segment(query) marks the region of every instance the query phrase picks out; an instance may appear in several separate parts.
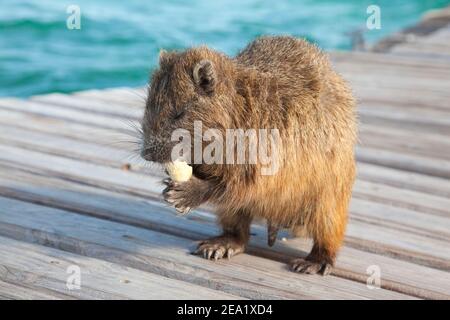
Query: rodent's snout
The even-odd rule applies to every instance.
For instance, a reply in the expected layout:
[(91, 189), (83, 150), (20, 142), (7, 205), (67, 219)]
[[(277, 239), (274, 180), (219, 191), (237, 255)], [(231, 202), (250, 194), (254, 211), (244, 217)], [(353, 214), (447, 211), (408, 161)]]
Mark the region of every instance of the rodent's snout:
[(154, 140), (146, 142), (141, 150), (140, 154), (143, 159), (147, 161), (151, 161), (160, 163), (164, 163), (170, 161), (171, 149), (170, 142), (158, 141), (152, 141)]
[(143, 147), (140, 154), (143, 159), (149, 161), (154, 161), (153, 158), (154, 160), (153, 154), (155, 153), (153, 149), (152, 151), (153, 148), (147, 148)]

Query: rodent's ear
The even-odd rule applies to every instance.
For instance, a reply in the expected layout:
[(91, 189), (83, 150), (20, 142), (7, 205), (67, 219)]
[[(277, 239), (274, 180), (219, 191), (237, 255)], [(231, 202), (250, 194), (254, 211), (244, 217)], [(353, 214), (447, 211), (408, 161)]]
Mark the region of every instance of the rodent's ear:
[(217, 76), (213, 64), (210, 60), (202, 60), (194, 66), (193, 73), (193, 78), (196, 85), (202, 89), (205, 93), (210, 94), (214, 92)]
[(163, 49), (161, 49), (159, 53), (159, 62), (160, 66), (167, 64), (168, 64), (173, 55), (173, 53), (171, 52), (169, 52)]

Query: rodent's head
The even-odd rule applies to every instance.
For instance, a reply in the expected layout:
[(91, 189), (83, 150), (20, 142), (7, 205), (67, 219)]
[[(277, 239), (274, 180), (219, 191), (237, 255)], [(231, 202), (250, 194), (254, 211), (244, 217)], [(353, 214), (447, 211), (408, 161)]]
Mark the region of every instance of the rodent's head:
[(201, 121), (203, 129), (212, 128), (223, 129), (229, 125), (229, 111), (233, 105), (234, 81), (234, 65), (232, 60), (223, 55), (205, 47), (200, 47), (187, 50), (183, 52), (160, 52), (159, 68), (153, 73), (146, 103), (146, 108), (142, 122), (142, 130), (143, 138), (141, 155), (146, 160), (163, 163), (171, 160), (172, 147), (179, 142), (170, 140), (175, 129), (184, 129), (190, 131), (193, 144), (193, 127), (194, 121)]

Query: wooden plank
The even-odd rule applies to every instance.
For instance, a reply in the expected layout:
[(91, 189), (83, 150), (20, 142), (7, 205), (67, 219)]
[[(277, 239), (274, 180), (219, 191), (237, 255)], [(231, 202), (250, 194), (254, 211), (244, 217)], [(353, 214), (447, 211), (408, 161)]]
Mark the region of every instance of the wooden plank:
[[(442, 126), (448, 128), (450, 125), (450, 120), (448, 116), (448, 112), (433, 110), (429, 110), (412, 106), (405, 108), (392, 107), (387, 104), (373, 104), (363, 103), (358, 107), (358, 111), (361, 115), (368, 116), (373, 116), (395, 120), (399, 122), (406, 122), (413, 123), (417, 125), (425, 124)], [(411, 96), (410, 91), (409, 94)]]
[[(409, 90), (413, 90), (418, 94), (426, 96), (432, 99), (436, 97), (443, 99), (448, 98), (450, 94), (447, 89), (450, 85), (450, 76), (438, 75), (424, 73), (423, 71), (417, 72), (402, 71), (395, 68), (389, 70), (369, 69), (362, 67), (366, 70), (357, 69), (342, 71), (343, 76), (351, 83), (353, 88), (357, 95), (366, 99), (370, 97), (361, 94), (363, 89), (369, 87), (373, 89), (379, 90), (379, 96), (390, 96), (390, 92), (399, 92), (402, 96)], [(448, 105), (442, 104), (444, 110), (450, 111)], [(409, 98), (420, 98), (414, 96)]]
[(450, 69), (450, 67), (447, 60), (432, 60), (424, 58), (399, 55), (388, 53), (383, 54), (371, 52), (365, 52), (347, 51), (345, 52), (334, 52), (330, 53), (331, 58), (336, 64), (347, 63), (351, 63), (365, 65), (373, 65), (386, 68), (395, 67), (415, 68), (419, 69), (432, 70), (436, 72), (442, 71), (446, 69)]
[(125, 164), (132, 164), (134, 168), (143, 166), (144, 161), (139, 158), (136, 151), (131, 148), (138, 148), (130, 143), (127, 149), (125, 143), (123, 148), (114, 147), (110, 144), (95, 143), (75, 140), (60, 136), (26, 130), (12, 126), (2, 124), (0, 127), (0, 143), (7, 145), (13, 145), (28, 150), (33, 150), (45, 153), (59, 155), (70, 158), (118, 168)]
[[(26, 152), (21, 149), (4, 146), (0, 146), (0, 150), (6, 151), (0, 157), (5, 161), (20, 163), (25, 166), (29, 164), (23, 156), (24, 151), (27, 156), (32, 156), (35, 160), (33, 165), (45, 170), (51, 165), (51, 170), (70, 179), (78, 179), (78, 181), (84, 181), (102, 187), (106, 183), (112, 184), (113, 188), (122, 190), (126, 192), (130, 191), (144, 196), (150, 192), (157, 194), (161, 191), (160, 176), (149, 176), (140, 174), (140, 172), (125, 172), (121, 170), (112, 170), (108, 168), (90, 163), (81, 162), (74, 159), (69, 159), (43, 154), (39, 152), (34, 152), (27, 148)], [(355, 196), (365, 199), (373, 199), (380, 200), (413, 210), (440, 215), (449, 215), (450, 200), (440, 197), (421, 193), (414, 191), (409, 191), (394, 187), (384, 186), (374, 183), (361, 181), (356, 183), (355, 190)], [(60, 145), (66, 144), (70, 146), (75, 145), (62, 142)], [(122, 163), (118, 162), (116, 167), (118, 168)], [(156, 166), (152, 173), (157, 173)], [(63, 149), (63, 153), (71, 151)], [(141, 187), (143, 182), (146, 187)], [(95, 172), (93, 175), (89, 172)]]
[(448, 136), (450, 135), (450, 128), (447, 126), (437, 125), (426, 123), (422, 123), (419, 125), (413, 122), (401, 121), (383, 116), (379, 116), (371, 115), (369, 116), (361, 114), (359, 117), (360, 123), (362, 125), (371, 124), (369, 125), (379, 126), (381, 131), (383, 128), (394, 129), (399, 129), (408, 132), (412, 135), (418, 135), (422, 133), (439, 135)]
[[(337, 65), (336, 68), (345, 78), (357, 84), (361, 84), (365, 81), (372, 81), (376, 85), (387, 89), (390, 87), (385, 84), (391, 84), (395, 88), (407, 88), (407, 87), (423, 89), (433, 89), (434, 84), (441, 94), (446, 94), (443, 88), (450, 79), (448, 72), (450, 68), (446, 67), (437, 69), (429, 68), (404, 67), (396, 65), (385, 66), (378, 64), (367, 64), (348, 61)], [(381, 79), (386, 79), (387, 83), (382, 83)], [(437, 82), (441, 79), (441, 83)]]
[[(113, 148), (99, 142), (101, 147), (88, 144), (82, 144), (64, 139), (64, 137), (51, 137), (37, 134), (37, 137), (41, 136), (41, 138), (36, 139), (28, 134), (20, 134), (20, 129), (14, 128), (9, 128), (5, 125), (3, 128), (4, 143), (10, 143), (18, 140), (22, 142), (32, 142), (35, 144), (44, 144), (45, 149), (41, 147), (36, 150), (49, 152), (51, 147), (51, 153), (74, 157), (99, 163), (99, 162), (111, 165), (120, 166), (125, 162), (131, 162), (139, 168), (142, 162), (139, 158), (133, 159), (126, 156), (133, 154), (118, 148)], [(358, 159), (366, 162), (419, 172), (445, 177), (449, 177), (450, 164), (445, 161), (433, 159), (432, 160), (422, 156), (415, 156), (404, 154), (400, 155), (386, 150), (382, 150), (365, 147), (358, 149)], [(57, 127), (64, 133), (64, 125), (63, 123)], [(7, 129), (12, 131), (8, 137)], [(80, 132), (75, 129), (83, 129), (81, 128), (74, 128), (74, 132)], [(432, 141), (429, 139), (423, 141), (424, 143)], [(117, 164), (114, 164), (112, 160), (117, 160)], [(86, 154), (95, 154), (95, 156), (89, 156)], [(25, 145), (30, 148), (30, 143)], [(434, 141), (438, 138), (433, 136)], [(33, 123), (32, 120), (26, 123)], [(103, 149), (106, 152), (99, 152)], [(442, 146), (446, 146), (445, 142)]]
[(399, 153), (388, 150), (357, 146), (356, 153), (357, 160), (360, 161), (379, 165), (402, 170), (406, 170), (414, 172), (447, 179), (450, 179), (450, 160), (430, 158), (418, 155), (404, 154)]
[(73, 297), (67, 296), (63, 296), (53, 292), (53, 293), (36, 291), (34, 288), (30, 288), (19, 285), (17, 285), (6, 282), (0, 280), (0, 300), (51, 300), (70, 299)]
[(54, 93), (52, 94), (40, 95), (31, 97), (29, 101), (34, 101), (51, 105), (66, 106), (72, 109), (84, 111), (90, 113), (99, 114), (131, 119), (142, 119), (144, 108), (144, 103), (140, 103), (140, 108), (133, 108), (127, 105), (128, 106), (121, 105), (120, 102), (115, 103), (90, 99), (85, 99), (81, 97), (77, 97), (72, 95)]
[(367, 181), (357, 180), (353, 189), (354, 195), (359, 197), (357, 198), (371, 199), (375, 199), (380, 202), (383, 202), (387, 204), (395, 204), (395, 206), (407, 208), (419, 212), (440, 215), (446, 217), (450, 217), (450, 199), (422, 193), (415, 191), (408, 190), (387, 186), (381, 186)]
[[(377, 54), (358, 52), (348, 52), (334, 63), (336, 69), (345, 76), (353, 74), (357, 77), (359, 72), (359, 76), (366, 78), (372, 75), (394, 77), (399, 76), (414, 77), (424, 76), (418, 80), (420, 84), (422, 79), (428, 79), (432, 80), (439, 79), (449, 80), (448, 72), (450, 69), (448, 62), (442, 59), (434, 61), (430, 59), (415, 57), (408, 57), (404, 55), (392, 54)], [(332, 57), (335, 55), (333, 52)]]
[(18, 110), (37, 115), (49, 116), (53, 118), (60, 119), (83, 124), (90, 124), (100, 128), (124, 130), (130, 130), (130, 120), (118, 118), (114, 116), (101, 115), (73, 109), (62, 106), (53, 105), (37, 102), (25, 101), (13, 98), (4, 98), (0, 100), (0, 108), (8, 110), (18, 111)]
[[(411, 89), (407, 89), (401, 90), (388, 88), (384, 89), (373, 87), (369, 85), (360, 85), (354, 82), (351, 82), (356, 97), (359, 102), (358, 111), (361, 115), (375, 117), (380, 115), (372, 112), (370, 113), (364, 109), (367, 104), (369, 107), (376, 106), (384, 106), (386, 105), (399, 110), (397, 111), (404, 111), (410, 108), (422, 109), (427, 108), (429, 111), (438, 112), (445, 115), (449, 113), (449, 108), (446, 102), (448, 98), (431, 93), (423, 94), (411, 95)], [(389, 116), (389, 112), (380, 114), (385, 117)], [(397, 117), (394, 119), (398, 120), (398, 114), (393, 114)], [(406, 118), (402, 120), (408, 120), (407, 116)], [(377, 107), (372, 107), (376, 109)]]
[[(114, 139), (110, 138), (109, 143), (103, 141), (106, 137), (97, 142), (95, 136), (90, 136), (92, 141), (87, 142), (76, 139), (69, 138), (70, 133), (75, 130), (75, 137), (81, 128), (67, 129), (64, 124), (52, 125), (54, 132), (43, 133), (34, 131), (34, 127), (42, 123), (29, 118), (25, 126), (31, 125), (30, 130), (15, 127), (3, 122), (7, 122), (9, 118), (0, 120), (3, 124), (0, 128), (0, 143), (7, 145), (19, 146), (24, 149), (37, 151), (105, 165), (120, 168), (126, 163), (133, 165), (133, 170), (144, 171), (149, 172), (146, 169), (149, 165), (138, 157), (138, 151), (132, 149), (138, 147), (132, 143), (114, 143)], [(377, 152), (378, 148), (370, 154), (361, 146), (362, 150), (358, 154), (358, 158), (371, 162), (380, 163), (386, 165), (393, 165), (393, 167), (402, 167), (402, 161), (409, 162), (411, 156), (404, 154), (400, 156), (400, 161), (393, 158), (379, 160), (383, 153)], [(425, 172), (436, 172), (436, 167), (441, 163), (437, 163), (432, 166), (432, 161), (421, 157), (420, 160), (416, 160), (412, 170), (422, 170), (422, 159), (428, 164)], [(431, 137), (424, 137), (425, 140), (419, 140), (417, 146), (426, 145), (437, 148), (439, 146), (431, 144), (438, 138), (430, 135)], [(120, 133), (117, 133), (115, 141), (120, 141)], [(403, 137), (404, 133), (400, 134), (396, 133), (398, 138)], [(400, 140), (393, 137), (388, 141), (393, 141)], [(446, 146), (446, 143), (442, 143), (441, 151)], [(439, 174), (442, 168), (437, 168)], [(115, 137), (111, 132), (110, 137)], [(122, 139), (127, 139), (124, 134)], [(410, 162), (407, 167), (412, 166)], [(427, 150), (422, 150), (422, 154)], [(369, 157), (373, 153), (374, 157)], [(364, 135), (362, 139), (367, 138)], [(153, 166), (150, 165), (150, 170)], [(51, 126), (44, 126), (47, 128)]]
[[(432, 238), (436, 238), (450, 241), (450, 219), (447, 217), (423, 214), (422, 212), (381, 203), (375, 201), (353, 198), (351, 205), (351, 217), (369, 224), (373, 224), (382, 225), (389, 229), (407, 230), (412, 233), (420, 234)], [(0, 194), (39, 203), (50, 204), (42, 201), (50, 196), (54, 200), (50, 202), (53, 206), (61, 206), (62, 199), (68, 196), (64, 193), (74, 187), (71, 182), (67, 184), (62, 179), (62, 183), (57, 179), (51, 179), (43, 175), (39, 175), (39, 171), (31, 170), (33, 173), (20, 170), (10, 166), (3, 166), (0, 160), (0, 168), (3, 168), (4, 173), (0, 172)], [(76, 194), (71, 201), (75, 202), (80, 198), (81, 194)], [(13, 174), (15, 178), (15, 182), (11, 183), (9, 177)], [(64, 190), (60, 195), (56, 189), (57, 186)], [(152, 197), (157, 199), (159, 195), (153, 193)], [(83, 197), (84, 201), (88, 201), (90, 197)], [(107, 215), (100, 217), (109, 219), (110, 217)], [(75, 210), (75, 207), (69, 207), (70, 210)], [(119, 214), (115, 213), (110, 215), (112, 216)], [(127, 222), (126, 218), (121, 222)], [(141, 219), (146, 220), (144, 215)], [(94, 208), (91, 211), (95, 212)], [(167, 214), (170, 214), (170, 209)]]
[[(33, 166), (41, 169), (46, 174), (51, 172), (67, 179), (89, 183), (104, 188), (106, 183), (111, 190), (120, 190), (124, 192), (129, 192), (143, 196), (153, 193), (154, 197), (158, 197), (162, 187), (160, 181), (161, 177), (143, 175), (137, 172), (125, 172), (119, 169), (109, 168), (97, 165), (35, 152), (28, 150), (24, 151), (19, 149), (5, 146), (0, 146), (0, 150), (4, 150), (0, 157), (4, 161), (30, 166), (23, 156), (24, 152), (28, 157), (32, 156), (34, 160)], [(379, 200), (402, 207), (422, 212), (445, 216), (448, 215), (450, 200), (444, 198), (401, 189), (387, 186), (381, 186), (373, 183), (361, 181), (356, 183), (354, 192), (355, 196), (365, 199), (372, 199)]]
[(441, 152), (444, 150), (450, 150), (450, 141), (449, 137), (442, 135), (426, 133), (423, 133), (411, 139), (411, 132), (406, 132), (403, 130), (397, 130), (389, 128), (382, 128), (368, 124), (364, 124), (359, 127), (359, 136), (361, 147), (365, 147), (366, 146), (374, 148), (386, 149), (403, 153), (410, 153), (435, 158), (450, 159), (450, 152)]
[[(124, 134), (114, 130), (97, 127), (66, 120), (58, 119), (43, 115), (38, 115), (21, 111), (0, 108), (0, 123), (4, 126), (13, 124), (16, 128), (20, 128), (34, 132), (39, 132), (51, 134), (57, 136), (70, 138), (76, 140), (88, 142), (96, 141), (94, 142), (101, 145), (111, 145), (112, 147), (124, 139)], [(129, 141), (128, 137), (125, 141)]]
[(394, 47), (392, 50), (393, 53), (410, 54), (414, 54), (422, 56), (425, 55), (429, 57), (444, 56), (448, 58), (450, 55), (450, 49), (447, 44), (437, 43), (424, 43), (417, 42), (413, 43), (406, 43), (399, 46)]
[(133, 107), (137, 107), (140, 108), (146, 100), (147, 94), (146, 87), (131, 88), (129, 87), (117, 87), (119, 88), (114, 88), (98, 90), (95, 89), (76, 92), (73, 95), (77, 97), (81, 97), (89, 100), (93, 99), (102, 101), (111, 102), (117, 103)]
[[(403, 143), (399, 141), (396, 144), (397, 139), (390, 139), (386, 140), (382, 133), (376, 134), (376, 131), (372, 131), (369, 135), (364, 136), (364, 126), (362, 126), (361, 130), (363, 142), (368, 143), (368, 146), (381, 147), (385, 144), (392, 149)], [(422, 144), (418, 145), (416, 144), (408, 149), (406, 151), (412, 151), (410, 150), (417, 151), (417, 148), (422, 155), (426, 155), (426, 152), (435, 147), (434, 145), (427, 148), (428, 144)], [(110, 139), (110, 143), (114, 143), (114, 140), (118, 141), (125, 140), (130, 140), (129, 136), (119, 132), (115, 132), (110, 134), (111, 138)], [(435, 156), (439, 156), (439, 152), (437, 150), (441, 148), (435, 148), (436, 152), (432, 153), (431, 155)], [(403, 132), (403, 137), (412, 134), (409, 132)], [(84, 107), (88, 108), (88, 104)], [(105, 119), (106, 123), (109, 119)], [(421, 143), (424, 140), (419, 140)], [(445, 154), (441, 152), (440, 155)], [(130, 147), (131, 143), (127, 146)], [(441, 141), (445, 141), (442, 138)], [(434, 140), (436, 145), (436, 140)], [(367, 136), (367, 139), (364, 138)], [(403, 141), (407, 141), (406, 139)]]
[[(443, 157), (450, 160), (450, 155), (441, 152), (442, 148), (450, 148), (450, 145), (443, 136), (430, 134), (419, 137), (413, 140), (409, 139), (411, 133), (399, 130), (385, 129), (381, 130), (377, 127), (369, 125), (362, 125), (360, 129), (360, 136), (363, 146), (370, 146), (378, 148), (387, 148), (390, 150), (414, 153), (424, 156)], [(110, 150), (115, 144), (114, 152), (108, 152), (109, 154), (120, 153), (125, 153), (122, 149), (126, 149), (128, 153), (125, 158), (130, 155), (130, 150), (137, 147), (138, 139), (122, 132), (118, 131), (105, 133), (109, 138), (106, 143), (106, 137), (101, 137), (101, 147), (105, 149), (107, 146)], [(3, 131), (4, 139), (17, 139), (34, 141), (39, 143), (50, 139), (34, 139), (28, 134), (20, 134), (20, 128), (11, 127), (12, 122), (8, 122), (12, 117), (6, 117), (0, 121), (4, 126)], [(34, 121), (32, 116), (30, 120), (25, 118), (21, 121), (16, 117), (17, 120), (24, 125), (34, 129), (38, 126), (34, 122), (42, 123), (41, 118)], [(58, 126), (63, 134), (67, 131), (63, 123), (59, 124), (54, 121), (52, 126)], [(60, 134), (51, 138), (56, 144)], [(76, 147), (72, 149), (83, 151), (83, 148)], [(96, 135), (89, 139), (95, 141)], [(60, 149), (60, 144), (53, 146)], [(52, 133), (56, 133), (56, 127)], [(77, 131), (73, 134), (77, 137)], [(88, 146), (86, 150), (91, 150)]]
[[(39, 168), (43, 174), (52, 174), (62, 178), (68, 179), (115, 191), (125, 192), (131, 194), (158, 199), (162, 188), (159, 178), (141, 175), (133, 172), (124, 172), (118, 169), (104, 167), (72, 160), (38, 153), (27, 150), (25, 155), (34, 159), (33, 164), (24, 163), (24, 155), (22, 150), (4, 146), (0, 146), (0, 158), (10, 164), (15, 163), (25, 165), (29, 167)], [(416, 235), (410, 235), (399, 230), (391, 231), (380, 228), (375, 228), (371, 223), (365, 226), (376, 233), (370, 234), (371, 240), (378, 235), (382, 241), (386, 241), (394, 247), (402, 246), (408, 244), (407, 248), (409, 248), (411, 242), (399, 242), (389, 243), (395, 238), (391, 233), (397, 232), (397, 238), (403, 237), (412, 241), (411, 239), (419, 240), (427, 249), (420, 247), (416, 248), (423, 254), (430, 254), (435, 257), (440, 257), (441, 253), (445, 254), (447, 246), (445, 242), (438, 240)], [(430, 205), (429, 211), (437, 212), (443, 202), (444, 204), (446, 199), (441, 199), (440, 203)], [(370, 235), (359, 231), (356, 237), (363, 238)], [(415, 202), (418, 206), (420, 199), (416, 198), (409, 200)], [(388, 237), (382, 238), (388, 232)], [(441, 259), (447, 259), (444, 255)], [(428, 249), (433, 247), (433, 251)]]
[[(239, 297), (189, 283), (142, 271), (93, 258), (89, 258), (43, 246), (21, 242), (8, 238), (0, 237), (0, 278), (16, 285), (26, 285), (38, 292), (42, 290), (45, 292), (50, 291), (81, 299), (211, 299), (235, 299)], [(67, 289), (67, 282), (69, 275), (67, 271), (72, 265), (80, 269), (80, 289)]]
[[(99, 128), (94, 128), (87, 126), (65, 122), (60, 120), (52, 119), (49, 127), (46, 118), (31, 116), (29, 114), (0, 110), (0, 122), (3, 126), (3, 132), (4, 140), (9, 141), (17, 140), (22, 142), (29, 141), (34, 141), (37, 145), (51, 139), (54, 141), (54, 149), (61, 148), (59, 141), (68, 141), (63, 138), (67, 138), (86, 141), (100, 145), (102, 149), (117, 150), (106, 153), (114, 157), (117, 152), (120, 158), (120, 153), (125, 158), (132, 153), (137, 154), (136, 150), (132, 150), (137, 148), (138, 139), (122, 132), (105, 130), (99, 132)], [(429, 137), (425, 137), (414, 145), (415, 149), (419, 148), (423, 143), (434, 142), (433, 146), (437, 144), (437, 139), (442, 136), (428, 135)], [(396, 141), (398, 137), (403, 137), (409, 134), (406, 132), (397, 132), (389, 135), (389, 141)], [(37, 131), (53, 135), (46, 138), (41, 135), (42, 139), (35, 139), (30, 135)], [(363, 135), (361, 138), (365, 144), (368, 135), (364, 135), (365, 129), (361, 128)], [(20, 134), (20, 130), (32, 130), (32, 132)], [(84, 152), (84, 148), (72, 148), (78, 152)], [(69, 148), (68, 143), (63, 143), (62, 147)], [(443, 141), (442, 146), (448, 146)], [(86, 147), (88, 152), (92, 147)], [(70, 152), (65, 154), (69, 156)], [(14, 127), (10, 126), (14, 123)], [(389, 146), (389, 142), (385, 143)]]
[[(185, 237), (196, 240), (211, 236), (219, 232), (211, 216), (197, 211), (184, 218), (175, 217), (173, 211), (162, 204), (146, 201), (140, 198), (114, 193), (104, 190), (76, 184), (70, 181), (47, 177), (32, 175), (9, 168), (7, 171), (12, 173), (17, 178), (13, 185), (6, 178), (0, 179), (0, 194), (57, 208), (66, 209), (88, 215)], [(388, 288), (426, 298), (438, 298), (450, 291), (450, 281), (441, 281), (448, 275), (440, 271), (402, 261), (360, 251), (345, 246), (341, 251), (337, 264), (336, 275), (343, 277), (365, 282), (367, 277), (366, 270), (369, 265), (378, 265), (388, 272), (388, 276), (383, 276), (382, 285)], [(269, 249), (266, 245), (266, 237), (265, 228), (254, 225), (252, 231), (253, 235), (251, 241), (250, 251), (254, 254), (284, 262), (288, 259), (299, 255), (299, 250), (309, 251), (310, 246), (297, 239), (289, 240), (284, 242), (279, 240), (274, 249)], [(429, 274), (425, 281), (424, 274)], [(420, 289), (416, 288), (415, 282)]]
[(357, 168), (358, 179), (391, 186), (402, 189), (406, 189), (439, 196), (447, 198), (450, 198), (450, 183), (448, 179), (445, 179), (412, 172), (385, 167), (368, 163), (358, 162)]
[(210, 261), (188, 254), (188, 242), (184, 239), (161, 233), (89, 217), (9, 199), (0, 198), (1, 206), (9, 209), (0, 216), (0, 234), (6, 236), (59, 248), (79, 254), (92, 257), (99, 257), (107, 261), (193, 283), (244, 297), (264, 299), (273, 298), (292, 298), (353, 299), (370, 298), (403, 299), (412, 297), (382, 289), (372, 291), (363, 284), (331, 276), (326, 278), (318, 276), (301, 276), (287, 270), (284, 264), (261, 258), (242, 254), (229, 261)]
[[(411, 170), (417, 172), (422, 172), (440, 177), (450, 177), (450, 162), (431, 160), (416, 157), (410, 158), (412, 157), (404, 155), (396, 156), (388, 153), (386, 157), (386, 152), (378, 152), (378, 150), (371, 150), (366, 148), (359, 151), (359, 159), (367, 162), (390, 166), (396, 168)], [(110, 119), (103, 117), (96, 117), (98, 122), (111, 124)], [(0, 105), (7, 104), (9, 109), (11, 103), (2, 101), (0, 101)], [(18, 106), (18, 103), (12, 103), (13, 107), (24, 108)], [(47, 110), (49, 114), (53, 114), (55, 110)], [(445, 119), (445, 117), (438, 117), (436, 114), (436, 118)], [(121, 128), (124, 129), (124, 125), (122, 122)], [(62, 110), (64, 111), (71, 112), (70, 110)], [(87, 115), (83, 115), (82, 118), (86, 116)]]
[[(124, 150), (130, 150), (131, 155), (132, 143), (124, 141), (124, 134), (106, 129), (95, 128), (90, 126), (77, 124), (67, 121), (29, 114), (24, 112), (7, 111), (0, 109), (0, 122), (5, 130), (11, 123), (17, 128), (23, 128), (29, 132), (15, 135), (14, 139), (9, 135), (7, 140), (9, 145), (14, 141), (20, 141), (24, 139), (39, 144), (42, 139), (33, 139), (35, 132), (51, 134), (51, 140), (58, 140), (50, 144), (50, 148), (53, 144), (59, 148), (46, 149), (46, 152), (59, 155), (75, 155), (83, 160), (117, 167), (122, 165), (125, 158)], [(373, 164), (359, 162), (358, 177), (366, 180), (438, 195), (450, 198), (450, 186), (447, 180), (406, 171), (400, 171)], [(117, 152), (108, 152), (106, 157), (102, 154), (86, 152), (93, 147), (83, 148), (79, 145), (75, 150), (66, 150), (77, 144), (77, 140), (107, 147), (112, 150), (117, 150)], [(140, 159), (131, 158), (126, 160), (133, 165), (133, 170), (142, 170)], [(441, 137), (440, 135), (425, 134), (425, 138), (432, 142)], [(408, 136), (406, 132), (397, 133), (399, 130), (383, 128), (383, 131), (393, 130), (399, 135)], [(26, 148), (43, 151), (42, 147), (36, 148), (27, 143)], [(117, 160), (117, 164), (112, 164), (111, 160)], [(151, 170), (154, 175), (160, 171)], [(369, 157), (366, 161), (375, 161)], [(49, 139), (47, 135), (45, 140)]]
[[(66, 158), (40, 153), (38, 152), (0, 145), (0, 157), (3, 161), (7, 162), (20, 164), (26, 168), (39, 167), (44, 174), (56, 173), (61, 177), (100, 187), (105, 186), (109, 186), (113, 191), (114, 189), (127, 192), (131, 194), (135, 193), (144, 195), (150, 192), (159, 193), (162, 189), (161, 178), (153, 176), (140, 174), (132, 171), (126, 171), (116, 168), (112, 168)], [(34, 159), (31, 164), (28, 159)], [(141, 191), (146, 190), (146, 192)]]
[(354, 197), (351, 202), (350, 208), (351, 214), (351, 218), (357, 220), (372, 224), (376, 224), (384, 227), (388, 229), (404, 230), (412, 234), (419, 234), (427, 237), (439, 239), (450, 242), (450, 214), (443, 216), (426, 214), (422, 211), (394, 206), (388, 203), (383, 203), (378, 199), (373, 199), (369, 196), (367, 200)]

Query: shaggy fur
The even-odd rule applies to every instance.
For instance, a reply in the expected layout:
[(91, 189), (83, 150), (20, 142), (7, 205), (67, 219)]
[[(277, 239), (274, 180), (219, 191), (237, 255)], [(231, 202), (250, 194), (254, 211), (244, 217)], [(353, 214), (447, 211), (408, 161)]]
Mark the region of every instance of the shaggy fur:
[(297, 259), (292, 262), (292, 270), (303, 273), (329, 273), (343, 240), (347, 219), (347, 213), (355, 172), (354, 147), (356, 135), (355, 103), (349, 88), (342, 78), (331, 68), (328, 58), (316, 47), (303, 40), (290, 37), (262, 37), (251, 43), (233, 59), (206, 47), (193, 48), (182, 52), (161, 52), (160, 67), (153, 75), (143, 122), (143, 157), (149, 161), (168, 162), (173, 144), (170, 140), (172, 131), (177, 128), (184, 128), (193, 132), (193, 120), (201, 120), (204, 128), (216, 128), (224, 132), (228, 128), (256, 129), (263, 128), (277, 128), (281, 134), (282, 148), (278, 154), (280, 166), (276, 175), (260, 175), (260, 164), (247, 165), (193, 164), (194, 177), (189, 181), (180, 184), (166, 179), (165, 199), (181, 211), (187, 211), (207, 201), (217, 208), (218, 220), (223, 229), (223, 235), (201, 242), (196, 252), (210, 259), (229, 257), (243, 251), (249, 238), (249, 228), (253, 218), (262, 218), (268, 220), (270, 233), (269, 243), (273, 244), (278, 228), (288, 228), (294, 231), (305, 230), (314, 240), (313, 248), (306, 259)]

